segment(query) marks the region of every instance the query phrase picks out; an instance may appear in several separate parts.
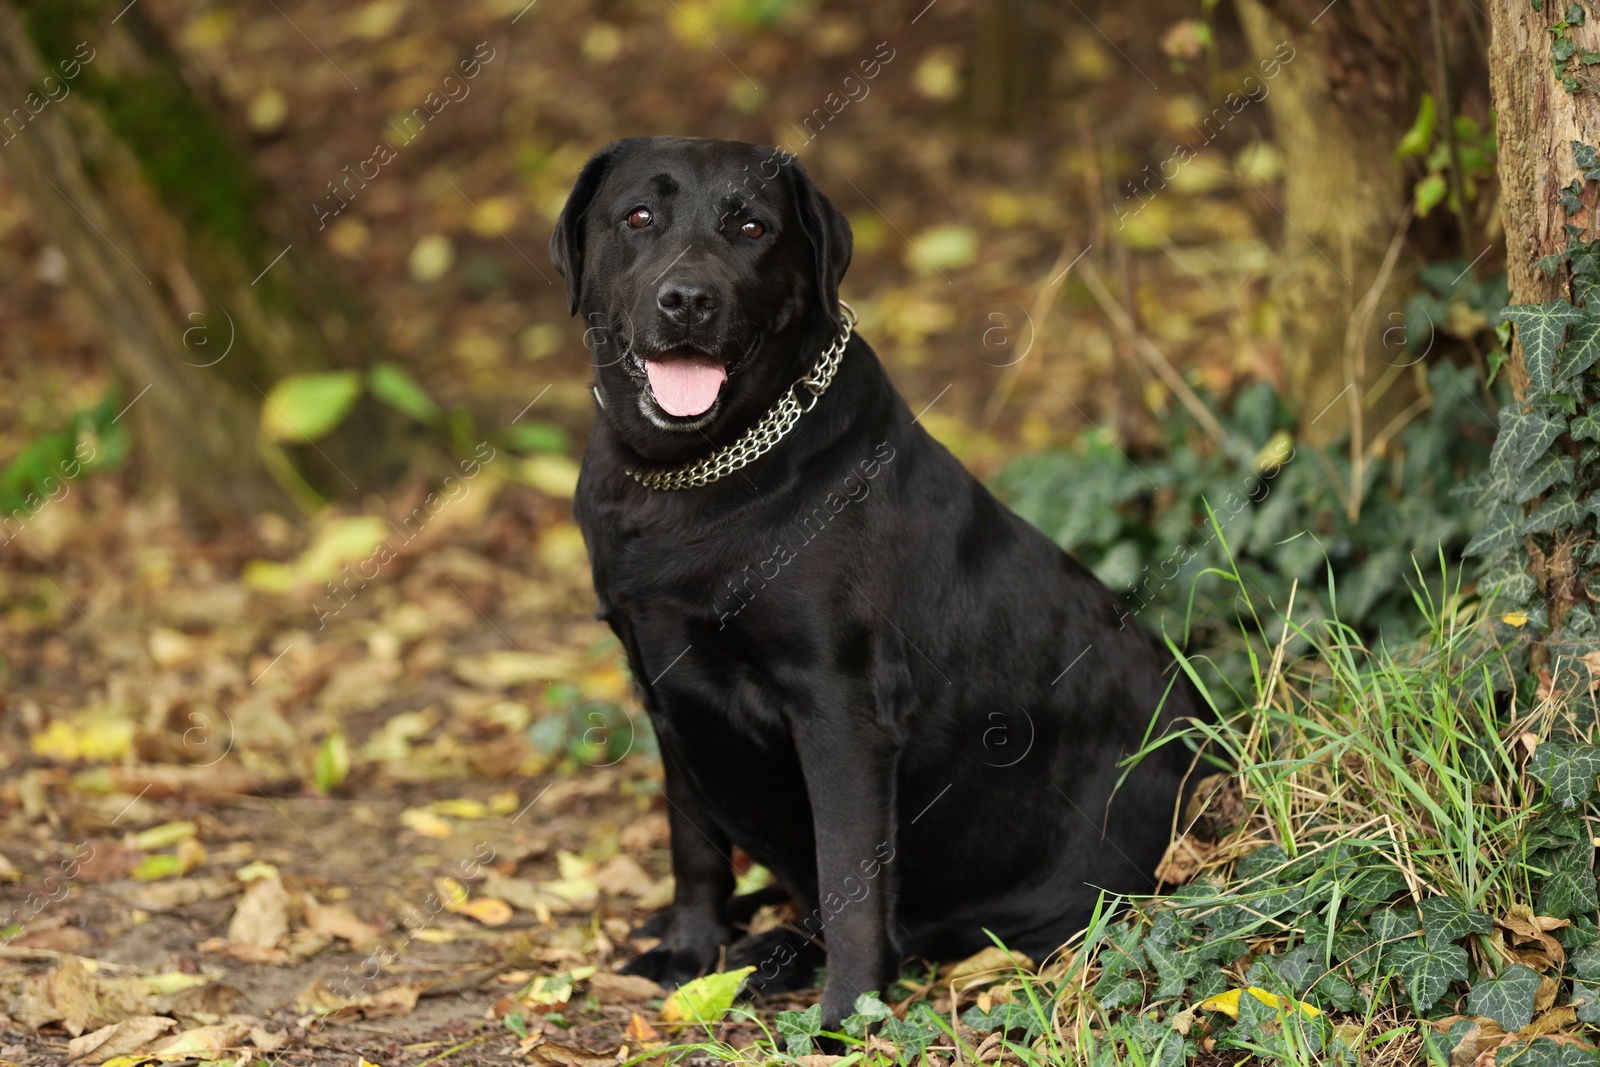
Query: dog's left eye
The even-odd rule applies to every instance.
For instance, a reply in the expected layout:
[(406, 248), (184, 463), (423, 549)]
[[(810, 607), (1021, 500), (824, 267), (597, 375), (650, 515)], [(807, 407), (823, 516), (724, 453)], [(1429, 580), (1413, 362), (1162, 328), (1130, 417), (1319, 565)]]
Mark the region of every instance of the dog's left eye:
[(653, 213), (647, 208), (640, 207), (633, 210), (627, 217), (627, 223), (631, 228), (640, 229), (650, 226), (653, 220)]
[(745, 236), (753, 239), (762, 237), (766, 231), (765, 227), (760, 223), (752, 220), (744, 223), (740, 229), (740, 233)]

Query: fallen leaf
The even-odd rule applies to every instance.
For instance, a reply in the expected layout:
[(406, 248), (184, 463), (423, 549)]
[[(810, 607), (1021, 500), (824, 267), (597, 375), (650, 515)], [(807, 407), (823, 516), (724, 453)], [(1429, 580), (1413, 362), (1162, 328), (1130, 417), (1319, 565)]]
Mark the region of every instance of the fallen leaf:
[(1216, 848), (1213, 844), (1201, 840), (1191, 834), (1184, 833), (1169, 844), (1155, 872), (1156, 879), (1169, 886), (1185, 885), (1197, 875)]
[(283, 965), (291, 962), (290, 954), (281, 948), (264, 947), (234, 942), (224, 938), (209, 938), (197, 943), (195, 947), (197, 952), (220, 955), (245, 963)]
[(180, 842), (195, 837), (197, 826), (191, 821), (165, 823), (139, 832), (133, 835), (130, 844), (141, 851), (153, 851), (174, 846)]
[(489, 807), (479, 800), (466, 798), (458, 798), (433, 801), (427, 806), (427, 810), (437, 815), (472, 820), (487, 818), (490, 813)]
[(236, 879), (224, 877), (198, 877), (167, 880), (139, 886), (126, 894), (129, 904), (146, 911), (163, 912), (202, 901), (218, 899), (240, 892), (243, 888)]
[(253, 881), (237, 904), (228, 928), (227, 940), (235, 944), (269, 949), (279, 945), (287, 937), (289, 923), (288, 914), (290, 899), (279, 878), (274, 875)]
[(1240, 996), (1242, 992), (1247, 992), (1261, 1002), (1271, 1007), (1277, 1008), (1286, 1006), (1298, 1008), (1307, 1018), (1314, 1018), (1322, 1014), (1320, 1010), (1310, 1004), (1280, 997), (1259, 987), (1248, 987), (1242, 990), (1238, 988), (1232, 989), (1202, 1001), (1197, 1007), (1212, 1011), (1216, 1011), (1238, 1018)]
[(425, 809), (413, 808), (402, 811), (399, 817), (401, 824), (414, 832), (426, 837), (442, 839), (450, 836), (454, 829), (448, 821)]
[(668, 1022), (714, 1022), (728, 1011), (744, 981), (757, 968), (750, 966), (731, 971), (712, 973), (693, 980), (678, 987), (668, 998), (661, 1011), (661, 1020)]
[(177, 1025), (174, 1019), (151, 1015), (136, 1015), (82, 1035), (70, 1041), (67, 1050), (68, 1058), (75, 1062), (86, 1062), (92, 1057), (96, 1060), (135, 1053)]
[(530, 1058), (552, 1067), (617, 1067), (618, 1061), (614, 1053), (594, 1052), (577, 1047), (546, 1040), (533, 1047), (529, 1054)]
[[(958, 983), (958, 989), (967, 990), (1012, 976), (1019, 967), (1031, 972), (1035, 965), (1029, 957), (1016, 953), (1008, 952), (996, 946), (989, 946), (958, 962), (942, 975), (943, 981)], [(979, 980), (967, 982), (960, 981), (975, 976), (985, 976)]]
[(76, 955), (67, 955), (50, 971), (25, 977), (10, 988), (4, 1011), (15, 1022), (33, 1030), (57, 1022), (74, 1037), (136, 1015), (152, 1014), (155, 1006), (149, 992), (138, 979), (110, 978), (90, 972)]
[(361, 993), (347, 998), (335, 993), (320, 977), (297, 995), (294, 1004), (295, 1010), (324, 1022), (341, 1022), (359, 1019), (373, 1019), (408, 1015), (414, 1010), (418, 999), (427, 987), (424, 983), (401, 983), (373, 993)]
[(215, 1053), (231, 1049), (239, 1045), (250, 1029), (249, 1025), (241, 1022), (226, 1022), (192, 1029), (156, 1046), (153, 1051), (165, 1058), (179, 1054), (189, 1055)]
[(452, 673), (462, 682), (480, 688), (507, 688), (571, 676), (578, 664), (571, 654), (566, 652), (534, 653), (530, 654), (512, 650), (498, 650), (478, 655), (459, 658), (452, 665)]
[(511, 906), (505, 902), (492, 897), (481, 897), (447, 908), (452, 912), (465, 915), (487, 926), (499, 926), (509, 921), (513, 914)]
[(537, 976), (515, 994), (515, 999), (528, 1006), (557, 1007), (568, 1003), (572, 996), (574, 984), (592, 977), (597, 972), (594, 966), (582, 966), (559, 974)]
[[(588, 980), (588, 989), (601, 1004), (636, 1004), (667, 995), (667, 991), (651, 980), (642, 976), (617, 974), (598, 970)], [(629, 1037), (637, 1037), (630, 1031)]]
[(648, 895), (654, 887), (655, 881), (638, 862), (625, 854), (618, 854), (592, 873), (592, 880), (602, 892), (612, 895), (625, 895), (639, 897)]
[(305, 922), (309, 928), (327, 937), (343, 940), (358, 948), (364, 947), (377, 941), (380, 935), (379, 928), (362, 920), (347, 907), (338, 904), (324, 905), (307, 898), (305, 910)]
[(630, 1022), (625, 1032), (625, 1036), (632, 1042), (642, 1045), (647, 1045), (660, 1040), (661, 1036), (641, 1015), (636, 1012), (631, 1015)]

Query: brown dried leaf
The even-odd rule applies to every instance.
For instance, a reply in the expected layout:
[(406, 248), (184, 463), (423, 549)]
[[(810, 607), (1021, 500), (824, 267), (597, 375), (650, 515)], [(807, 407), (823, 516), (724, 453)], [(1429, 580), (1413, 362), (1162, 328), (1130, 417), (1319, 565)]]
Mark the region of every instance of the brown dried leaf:
[(606, 894), (639, 897), (647, 896), (654, 887), (655, 879), (636, 861), (625, 854), (618, 854), (595, 871), (591, 876), (595, 884)]
[(305, 909), (305, 921), (308, 927), (325, 936), (345, 941), (358, 948), (365, 947), (379, 940), (380, 932), (378, 927), (362, 920), (347, 907), (338, 904), (324, 905), (316, 902), (308, 896)]
[(1185, 884), (1194, 878), (1200, 871), (1215, 850), (1214, 844), (1200, 840), (1191, 834), (1185, 833), (1169, 844), (1155, 872), (1158, 881), (1170, 886), (1177, 886)]
[(594, 1052), (577, 1047), (547, 1040), (531, 1048), (529, 1059), (554, 1067), (616, 1067), (619, 1061), (614, 1053)]
[(290, 899), (278, 876), (268, 876), (253, 881), (237, 904), (228, 929), (227, 940), (235, 944), (268, 949), (276, 947), (287, 937), (289, 926), (288, 912)]
[(121, 1055), (128, 1055), (140, 1051), (152, 1041), (178, 1025), (174, 1019), (151, 1015), (137, 1015), (106, 1026), (71, 1040), (67, 1050), (69, 1059), (75, 1062), (100, 1061)]
[(588, 979), (588, 989), (601, 1004), (639, 1004), (656, 997), (664, 997), (667, 991), (650, 979), (641, 976), (616, 974), (603, 971), (598, 971)]

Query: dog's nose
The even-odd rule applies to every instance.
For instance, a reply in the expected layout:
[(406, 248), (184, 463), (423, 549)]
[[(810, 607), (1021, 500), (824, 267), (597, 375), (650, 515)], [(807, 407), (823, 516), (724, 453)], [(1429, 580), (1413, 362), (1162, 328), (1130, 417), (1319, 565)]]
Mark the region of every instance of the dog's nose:
[(669, 281), (658, 290), (657, 304), (660, 310), (667, 319), (677, 324), (690, 327), (704, 324), (714, 316), (718, 307), (717, 293), (709, 286), (693, 282)]

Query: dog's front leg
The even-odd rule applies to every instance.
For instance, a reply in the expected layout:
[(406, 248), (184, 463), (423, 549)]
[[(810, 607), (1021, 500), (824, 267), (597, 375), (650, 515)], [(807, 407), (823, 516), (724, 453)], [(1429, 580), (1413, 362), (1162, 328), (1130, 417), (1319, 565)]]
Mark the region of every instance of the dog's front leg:
[(855, 693), (847, 705), (824, 708), (795, 725), (795, 736), (810, 799), (816, 838), (818, 879), (815, 910), (800, 920), (807, 933), (822, 932), (827, 948), (827, 977), (822, 1000), (823, 1029), (837, 1030), (842, 1019), (852, 1013), (858, 995), (875, 990), (884, 995), (900, 964), (888, 933), (892, 906), (891, 881), (894, 853), (894, 801), (895, 747), (866, 711), (871, 693)]
[(623, 973), (642, 975), (668, 987), (679, 985), (714, 968), (731, 934), (725, 908), (734, 888), (730, 840), (706, 812), (691, 788), (685, 771), (670, 744), (662, 744), (662, 754), (670, 833), (670, 849), (675, 889), (665, 934), (659, 946), (632, 959), (623, 969)]

